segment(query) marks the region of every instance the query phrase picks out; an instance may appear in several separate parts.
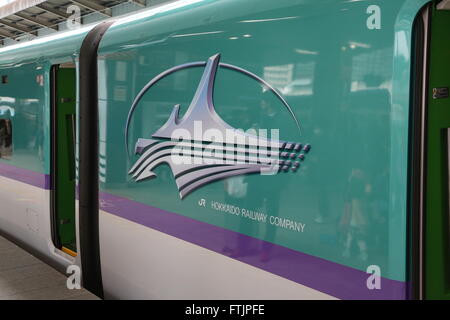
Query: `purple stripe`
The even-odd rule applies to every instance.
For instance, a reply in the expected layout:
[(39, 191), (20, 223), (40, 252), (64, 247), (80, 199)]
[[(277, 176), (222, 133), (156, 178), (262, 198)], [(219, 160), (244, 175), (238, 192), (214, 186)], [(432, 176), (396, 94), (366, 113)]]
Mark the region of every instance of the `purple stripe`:
[(2, 163), (0, 163), (0, 176), (8, 178), (28, 184), (37, 187), (44, 189), (49, 190), (51, 186), (50, 176), (45, 174), (39, 173), (26, 169), (20, 168)]
[(117, 196), (105, 193), (100, 193), (101, 209), (107, 212), (200, 246), (224, 255), (223, 248), (227, 244), (225, 239), (235, 239), (245, 247), (270, 248), (270, 260), (263, 262), (260, 255), (255, 252), (233, 258), (239, 261), (253, 266), (314, 289), (342, 299), (406, 299), (407, 289), (407, 283), (385, 278), (381, 278), (381, 290), (369, 290), (366, 285), (368, 274), (362, 271), (267, 242), (180, 215)]

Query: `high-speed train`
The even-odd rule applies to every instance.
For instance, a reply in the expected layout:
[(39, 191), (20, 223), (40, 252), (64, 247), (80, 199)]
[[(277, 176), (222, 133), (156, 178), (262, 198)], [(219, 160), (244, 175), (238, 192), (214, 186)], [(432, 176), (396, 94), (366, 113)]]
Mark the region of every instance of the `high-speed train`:
[(0, 232), (63, 273), (71, 265), (80, 267), (83, 286), (100, 297), (111, 299), (445, 299), (450, 297), (449, 176), (450, 129), (450, 38), (450, 1), (403, 0), (180, 0), (115, 19), (0, 49)]

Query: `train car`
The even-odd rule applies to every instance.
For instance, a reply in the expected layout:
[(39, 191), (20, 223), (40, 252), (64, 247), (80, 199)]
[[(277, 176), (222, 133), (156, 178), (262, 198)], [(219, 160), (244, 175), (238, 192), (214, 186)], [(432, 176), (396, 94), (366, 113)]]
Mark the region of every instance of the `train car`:
[(449, 236), (450, 64), (449, 53), (450, 1), (406, 0), (277, 0), (180, 0), (123, 17), (0, 49), (0, 232), (64, 273), (71, 264), (80, 267), (84, 287), (101, 297), (114, 299), (449, 299)]

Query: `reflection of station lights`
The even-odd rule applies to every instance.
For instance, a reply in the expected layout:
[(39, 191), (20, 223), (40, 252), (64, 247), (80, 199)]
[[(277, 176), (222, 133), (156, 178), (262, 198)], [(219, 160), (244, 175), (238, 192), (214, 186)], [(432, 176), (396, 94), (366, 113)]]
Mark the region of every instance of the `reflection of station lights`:
[(288, 64), (286, 65), (274, 66), (270, 66), (264, 67), (264, 80), (272, 84), (275, 88), (279, 89), (283, 88), (292, 82), (293, 78), (294, 64)]
[(40, 86), (44, 86), (44, 76), (42, 75), (37, 75), (36, 78), (36, 84), (37, 82)]

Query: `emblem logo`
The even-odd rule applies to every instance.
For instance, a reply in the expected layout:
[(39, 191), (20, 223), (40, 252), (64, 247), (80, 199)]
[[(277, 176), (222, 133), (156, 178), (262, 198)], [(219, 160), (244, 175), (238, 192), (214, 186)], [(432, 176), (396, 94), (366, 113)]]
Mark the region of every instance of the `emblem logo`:
[(173, 173), (181, 200), (195, 190), (209, 183), (234, 176), (259, 173), (263, 175), (277, 174), (281, 172), (297, 172), (311, 147), (309, 144), (284, 141), (277, 139), (264, 137), (253, 132), (239, 130), (232, 127), (228, 124), (216, 113), (213, 101), (215, 78), (219, 67), (230, 69), (246, 75), (258, 81), (277, 96), (289, 112), (300, 131), (300, 125), (291, 108), (284, 98), (269, 83), (252, 73), (241, 68), (220, 62), (220, 54), (210, 57), (207, 62), (195, 62), (182, 65), (170, 69), (153, 78), (139, 93), (134, 100), (129, 112), (125, 131), (126, 147), (128, 152), (128, 138), (129, 126), (134, 112), (139, 102), (147, 91), (160, 80), (177, 71), (195, 67), (206, 67), (193, 99), (186, 113), (180, 118), (180, 105), (175, 105), (166, 123), (148, 138), (141, 138), (136, 142), (135, 151), (140, 156), (129, 172), (135, 182), (157, 177), (153, 170), (161, 164), (167, 164)]

